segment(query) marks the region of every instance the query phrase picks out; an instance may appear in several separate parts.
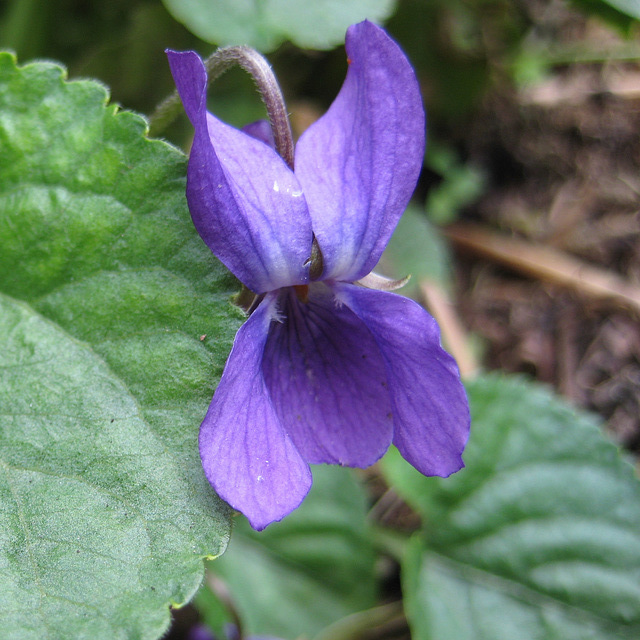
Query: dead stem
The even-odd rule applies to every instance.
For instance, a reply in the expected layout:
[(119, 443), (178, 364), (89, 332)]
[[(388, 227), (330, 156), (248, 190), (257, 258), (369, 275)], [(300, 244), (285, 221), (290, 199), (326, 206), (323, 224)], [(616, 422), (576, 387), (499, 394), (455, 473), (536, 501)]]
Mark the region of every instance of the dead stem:
[(454, 307), (443, 288), (434, 282), (422, 279), (419, 284), (420, 292), (424, 299), (426, 306), (437, 321), (441, 329), (444, 343), (457, 362), (462, 378), (472, 378), (479, 370), (479, 365), (471, 349), (469, 337)]
[(538, 245), (522, 240), (510, 238), (487, 230), (477, 225), (467, 224), (455, 224), (445, 229), (445, 234), (457, 247), (510, 267), (522, 273), (556, 285), (571, 289), (586, 297), (623, 306), (637, 314), (640, 310), (640, 287), (634, 285), (612, 272), (592, 266), (576, 258), (546, 246)]

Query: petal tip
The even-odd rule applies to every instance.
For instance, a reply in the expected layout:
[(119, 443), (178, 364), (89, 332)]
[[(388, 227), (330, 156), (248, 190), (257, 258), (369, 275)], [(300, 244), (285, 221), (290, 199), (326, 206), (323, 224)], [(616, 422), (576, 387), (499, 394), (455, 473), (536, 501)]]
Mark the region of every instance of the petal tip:
[(307, 465), (308, 474), (308, 478), (301, 478), (299, 482), (287, 492), (286, 501), (284, 504), (276, 496), (271, 495), (272, 500), (255, 500), (252, 504), (248, 504), (242, 508), (237, 508), (248, 520), (252, 528), (257, 531), (261, 531), (273, 523), (281, 521), (299, 507), (306, 497), (311, 487), (312, 482), (311, 473)]
[(446, 465), (444, 465), (442, 469), (437, 472), (432, 474), (433, 475), (444, 478), (447, 478), (465, 468), (465, 464), (461, 455), (456, 458), (449, 459)]
[(206, 98), (207, 74), (203, 61), (195, 51), (176, 51), (168, 49), (165, 50), (175, 84), (189, 118), (194, 126), (206, 111)]

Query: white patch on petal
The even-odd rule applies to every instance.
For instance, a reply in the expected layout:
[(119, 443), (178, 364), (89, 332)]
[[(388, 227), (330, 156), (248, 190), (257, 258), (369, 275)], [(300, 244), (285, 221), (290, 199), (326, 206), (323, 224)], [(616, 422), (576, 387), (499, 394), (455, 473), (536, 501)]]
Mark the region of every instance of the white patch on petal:
[(276, 297), (271, 304), (268, 311), (270, 322), (276, 322), (281, 324), (285, 321), (285, 316), (282, 311), (280, 303), (277, 297)]

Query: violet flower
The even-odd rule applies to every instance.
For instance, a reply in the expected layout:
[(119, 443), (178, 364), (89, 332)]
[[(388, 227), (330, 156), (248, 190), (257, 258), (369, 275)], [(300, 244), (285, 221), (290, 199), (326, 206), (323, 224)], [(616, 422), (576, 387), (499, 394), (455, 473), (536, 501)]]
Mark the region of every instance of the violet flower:
[[(464, 466), (461, 457), (469, 432), (468, 405), (455, 362), (440, 346), (438, 325), (417, 303), (396, 294), (367, 288), (357, 283), (375, 267), (414, 189), (422, 162), (424, 146), (424, 115), (416, 76), (402, 52), (383, 30), (367, 21), (350, 27), (345, 40), (349, 66), (345, 82), (328, 112), (305, 132), (295, 148), (295, 173), (266, 142), (228, 126), (206, 111), (207, 72), (195, 52), (168, 52), (173, 77), (195, 133), (188, 169), (187, 198), (195, 227), (212, 251), (261, 301), (237, 334), (223, 374), (200, 430), (200, 453), (206, 477), (223, 499), (247, 516), (253, 528), (260, 530), (298, 507), (312, 484), (309, 464), (326, 463), (365, 468), (380, 458), (393, 441), (406, 460), (425, 475), (447, 476)], [(310, 259), (315, 235), (323, 257), (323, 271), (310, 276)]]

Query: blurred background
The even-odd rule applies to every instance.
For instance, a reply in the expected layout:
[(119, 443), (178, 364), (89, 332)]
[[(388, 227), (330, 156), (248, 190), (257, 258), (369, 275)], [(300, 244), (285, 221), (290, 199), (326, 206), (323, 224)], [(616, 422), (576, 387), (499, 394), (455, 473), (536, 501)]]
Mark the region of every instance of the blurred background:
[[(630, 1), (496, 0), (387, 0), (362, 3), (401, 45), (417, 71), (428, 116), (428, 148), (414, 203), (383, 260), (383, 268), (393, 277), (414, 274), (407, 293), (419, 299), (440, 319), (446, 341), (468, 375), (480, 368), (522, 373), (552, 386), (573, 404), (600, 414), (614, 440), (636, 456), (640, 450), (640, 233), (639, 223), (640, 181), (640, 41), (638, 34), (639, 3)], [(339, 90), (345, 71), (342, 22), (326, 30), (319, 22), (287, 26), (254, 14), (243, 3), (131, 0), (1, 0), (0, 5), (0, 48), (13, 49), (21, 64), (35, 58), (62, 61), (72, 78), (94, 77), (109, 85), (114, 102), (147, 115), (174, 89), (163, 49), (196, 49), (204, 58), (219, 45), (249, 43), (263, 50), (283, 86), (296, 135), (323, 113)], [(238, 69), (226, 73), (210, 90), (210, 108), (237, 127), (265, 116), (250, 79)], [(190, 129), (184, 116), (162, 135), (187, 151)], [(200, 616), (192, 606), (179, 613), (171, 637), (182, 638)], [(417, 526), (409, 509), (393, 512), (398, 528)], [(389, 615), (385, 636), (406, 634), (406, 626)], [(231, 19), (219, 26), (201, 10), (209, 5)], [(385, 590), (399, 591), (397, 570), (387, 568)], [(367, 478), (372, 495), (385, 493), (379, 477)], [(222, 590), (215, 601), (199, 605), (215, 607), (225, 599)]]

